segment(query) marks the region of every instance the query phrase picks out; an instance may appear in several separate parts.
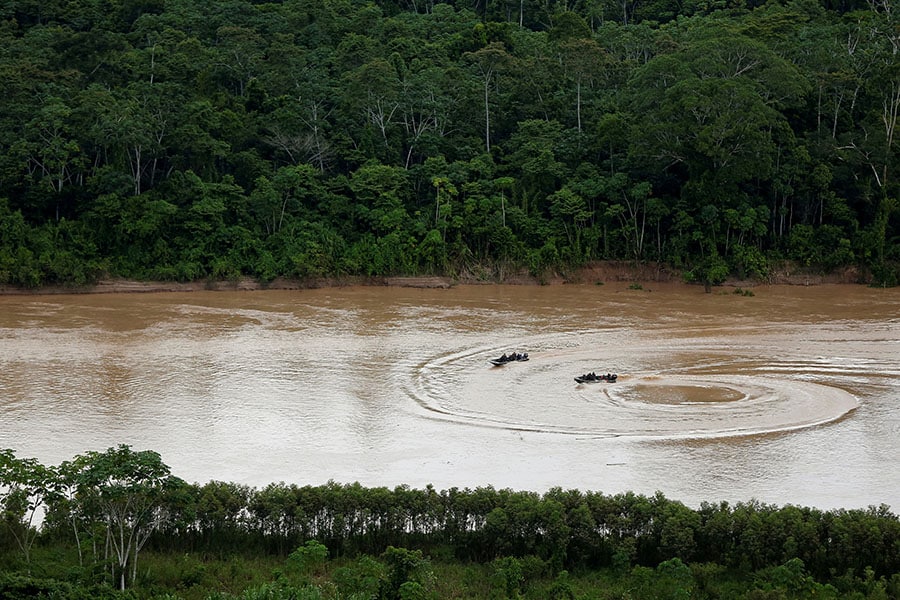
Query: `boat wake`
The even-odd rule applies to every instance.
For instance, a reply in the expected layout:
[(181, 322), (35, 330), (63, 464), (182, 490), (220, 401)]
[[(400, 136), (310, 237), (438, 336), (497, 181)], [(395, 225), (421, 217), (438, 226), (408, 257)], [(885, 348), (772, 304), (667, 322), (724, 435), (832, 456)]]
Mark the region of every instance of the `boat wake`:
[[(538, 338), (530, 341), (531, 361), (512, 364), (501, 370), (485, 368), (485, 357), (495, 355), (497, 348), (470, 348), (432, 358), (407, 372), (407, 392), (423, 416), (464, 425), (577, 436), (581, 438), (628, 437), (662, 439), (704, 438), (754, 435), (810, 428), (839, 420), (859, 406), (857, 396), (831, 383), (828, 378), (815, 378), (800, 365), (787, 373), (780, 364), (762, 364), (751, 349), (752, 361), (744, 354), (730, 355), (726, 352), (712, 356), (707, 348), (700, 359), (685, 348), (665, 347), (666, 365), (647, 358), (660, 348), (627, 348), (614, 365), (599, 364), (594, 345), (572, 345), (570, 336)], [(573, 376), (588, 371), (620, 373), (617, 381), (589, 384), (573, 383)]]

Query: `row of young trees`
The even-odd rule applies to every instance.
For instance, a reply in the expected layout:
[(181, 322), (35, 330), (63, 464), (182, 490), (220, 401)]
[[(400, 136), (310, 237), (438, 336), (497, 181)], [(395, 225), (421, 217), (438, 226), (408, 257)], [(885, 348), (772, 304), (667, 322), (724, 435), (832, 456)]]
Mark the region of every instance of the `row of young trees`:
[(431, 273), (492, 276), (502, 266), (527, 267), (535, 273), (603, 258), (664, 262), (712, 283), (731, 271), (765, 277), (773, 260), (786, 258), (821, 269), (862, 265), (884, 283), (895, 282), (899, 256), (897, 123), (900, 116), (898, 13), (890, 0), (826, 4), (805, 0), (764, 3), (583, 1), (569, 2), (409, 2), (348, 0), (261, 2), (242, 0), (85, 0), (74, 2), (10, 2), (0, 8), (0, 283), (35, 286), (50, 282), (85, 283), (103, 274), (167, 279)]
[[(173, 477), (157, 453), (121, 446), (102, 452), (90, 452), (51, 468), (7, 450), (0, 453), (0, 505), (6, 530), (24, 554), (26, 563), (35, 540), (64, 540), (76, 546), (82, 564), (103, 565), (122, 589), (136, 577), (138, 553), (146, 546), (168, 552), (200, 552), (217, 555), (254, 551), (285, 556), (313, 541), (334, 556), (382, 555), (389, 547), (448, 554), (460, 560), (487, 563), (503, 557), (535, 557), (557, 571), (634, 565), (653, 568), (674, 558), (685, 563), (714, 563), (730, 569), (751, 572), (799, 561), (813, 578), (823, 581), (847, 574), (887, 579), (900, 571), (900, 520), (886, 508), (828, 511), (792, 506), (776, 507), (755, 502), (706, 504), (695, 510), (657, 494), (651, 498), (631, 493), (612, 495), (555, 488), (543, 494), (488, 487), (459, 490), (365, 488), (355, 483), (301, 486), (278, 483), (259, 489), (223, 482), (190, 484)], [(32, 519), (37, 513), (43, 515), (41, 528)]]

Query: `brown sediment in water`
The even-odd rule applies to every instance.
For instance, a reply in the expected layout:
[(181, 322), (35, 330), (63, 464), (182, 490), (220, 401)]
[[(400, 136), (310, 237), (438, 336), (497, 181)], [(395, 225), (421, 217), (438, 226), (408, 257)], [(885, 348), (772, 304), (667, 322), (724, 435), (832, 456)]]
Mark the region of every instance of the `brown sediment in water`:
[[(151, 294), (71, 294), (0, 297), (0, 446), (54, 465), (81, 452), (126, 443), (159, 451), (179, 477), (197, 481), (223, 480), (261, 486), (276, 481), (315, 485), (330, 480), (376, 486), (504, 487), (541, 491), (556, 485), (612, 493), (660, 491), (683, 502), (757, 500), (846, 507), (897, 503), (900, 473), (884, 469), (884, 458), (895, 450), (900, 411), (896, 355), (900, 288), (883, 290), (854, 285), (760, 285), (749, 298), (726, 286), (706, 295), (702, 286), (644, 280), (586, 280), (566, 285), (454, 285), (447, 289), (411, 288), (407, 280), (296, 291), (197, 291)], [(591, 371), (619, 373), (615, 385), (578, 386), (572, 376)], [(495, 370), (488, 360), (510, 350), (527, 351), (531, 359)]]

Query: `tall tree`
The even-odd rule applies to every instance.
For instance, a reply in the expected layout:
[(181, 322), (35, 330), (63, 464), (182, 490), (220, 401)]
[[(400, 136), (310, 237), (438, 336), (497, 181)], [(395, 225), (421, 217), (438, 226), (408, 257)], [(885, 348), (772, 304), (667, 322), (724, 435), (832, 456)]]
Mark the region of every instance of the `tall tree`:
[(900, 144), (900, 28), (900, 16), (893, 9), (891, 0), (871, 0), (869, 12), (860, 16), (855, 34), (860, 41), (860, 50), (866, 58), (873, 75), (865, 81), (868, 100), (857, 128), (848, 131), (838, 149), (842, 158), (856, 162), (868, 170), (875, 192), (875, 215), (872, 230), (876, 246), (875, 262), (883, 266), (889, 221), (900, 206), (900, 187), (893, 172), (899, 166), (897, 149)]
[(577, 132), (582, 133), (582, 120), (583, 90), (585, 86), (594, 84), (603, 69), (605, 58), (604, 52), (594, 40), (586, 39), (573, 39), (565, 42), (561, 45), (562, 62), (566, 72), (575, 87), (576, 125)]
[(169, 467), (163, 463), (158, 453), (151, 451), (133, 451), (128, 445), (121, 445), (103, 452), (92, 451), (74, 459), (79, 468), (76, 475), (79, 501), (94, 506), (105, 523), (107, 540), (115, 554), (115, 572), (117, 576), (119, 589), (125, 590), (127, 580), (135, 581), (138, 555), (152, 533), (162, 525), (168, 517), (167, 507), (163, 501), (165, 494), (175, 486), (183, 484), (179, 479), (171, 475)]
[(395, 68), (387, 60), (375, 58), (347, 74), (345, 77), (350, 93), (346, 96), (367, 124), (377, 129), (385, 149), (390, 149), (388, 132), (394, 123), (400, 106), (400, 82)]
[(38, 529), (36, 521), (44, 508), (57, 493), (57, 478), (55, 470), (45, 466), (33, 458), (24, 459), (16, 457), (12, 449), (2, 449), (0, 455), (0, 518), (7, 529), (13, 536), (17, 544), (24, 555), (26, 563), (30, 565), (31, 549), (37, 539)]
[(484, 119), (484, 132), (486, 152), (491, 153), (491, 126), (490, 93), (499, 72), (511, 63), (512, 59), (501, 42), (492, 42), (485, 47), (474, 52), (466, 53), (466, 57), (476, 68), (481, 80), (483, 93)]
[(31, 178), (50, 191), (55, 198), (55, 208), (54, 215), (57, 221), (60, 217), (60, 205), (65, 185), (83, 183), (85, 160), (76, 136), (73, 131), (72, 110), (61, 98), (51, 97), (46, 99), (34, 118), (25, 127), (24, 137), (17, 146)]

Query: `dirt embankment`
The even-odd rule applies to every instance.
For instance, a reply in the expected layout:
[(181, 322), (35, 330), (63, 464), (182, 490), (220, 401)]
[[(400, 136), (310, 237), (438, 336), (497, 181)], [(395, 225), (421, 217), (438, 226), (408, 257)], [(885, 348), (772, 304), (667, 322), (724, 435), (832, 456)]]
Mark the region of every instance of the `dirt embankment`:
[[(0, 286), (0, 295), (17, 294), (29, 295), (50, 294), (133, 293), (211, 291), (293, 290), (364, 285), (427, 288), (447, 288), (457, 285), (499, 284), (506, 285), (549, 285), (629, 281), (637, 283), (655, 282), (678, 283), (685, 281), (682, 273), (654, 263), (609, 262), (593, 263), (577, 270), (553, 274), (543, 278), (537, 278), (524, 271), (489, 277), (469, 277), (455, 278), (430, 276), (408, 277), (346, 277), (299, 280), (279, 278), (264, 284), (250, 278), (242, 278), (237, 280), (181, 282), (105, 279), (88, 286), (47, 286), (36, 288), (20, 288), (12, 286)], [(722, 285), (748, 288), (760, 285), (814, 285), (830, 283), (860, 284), (866, 282), (864, 276), (854, 268), (831, 274), (817, 274), (786, 264), (778, 266), (765, 281), (729, 279)]]

